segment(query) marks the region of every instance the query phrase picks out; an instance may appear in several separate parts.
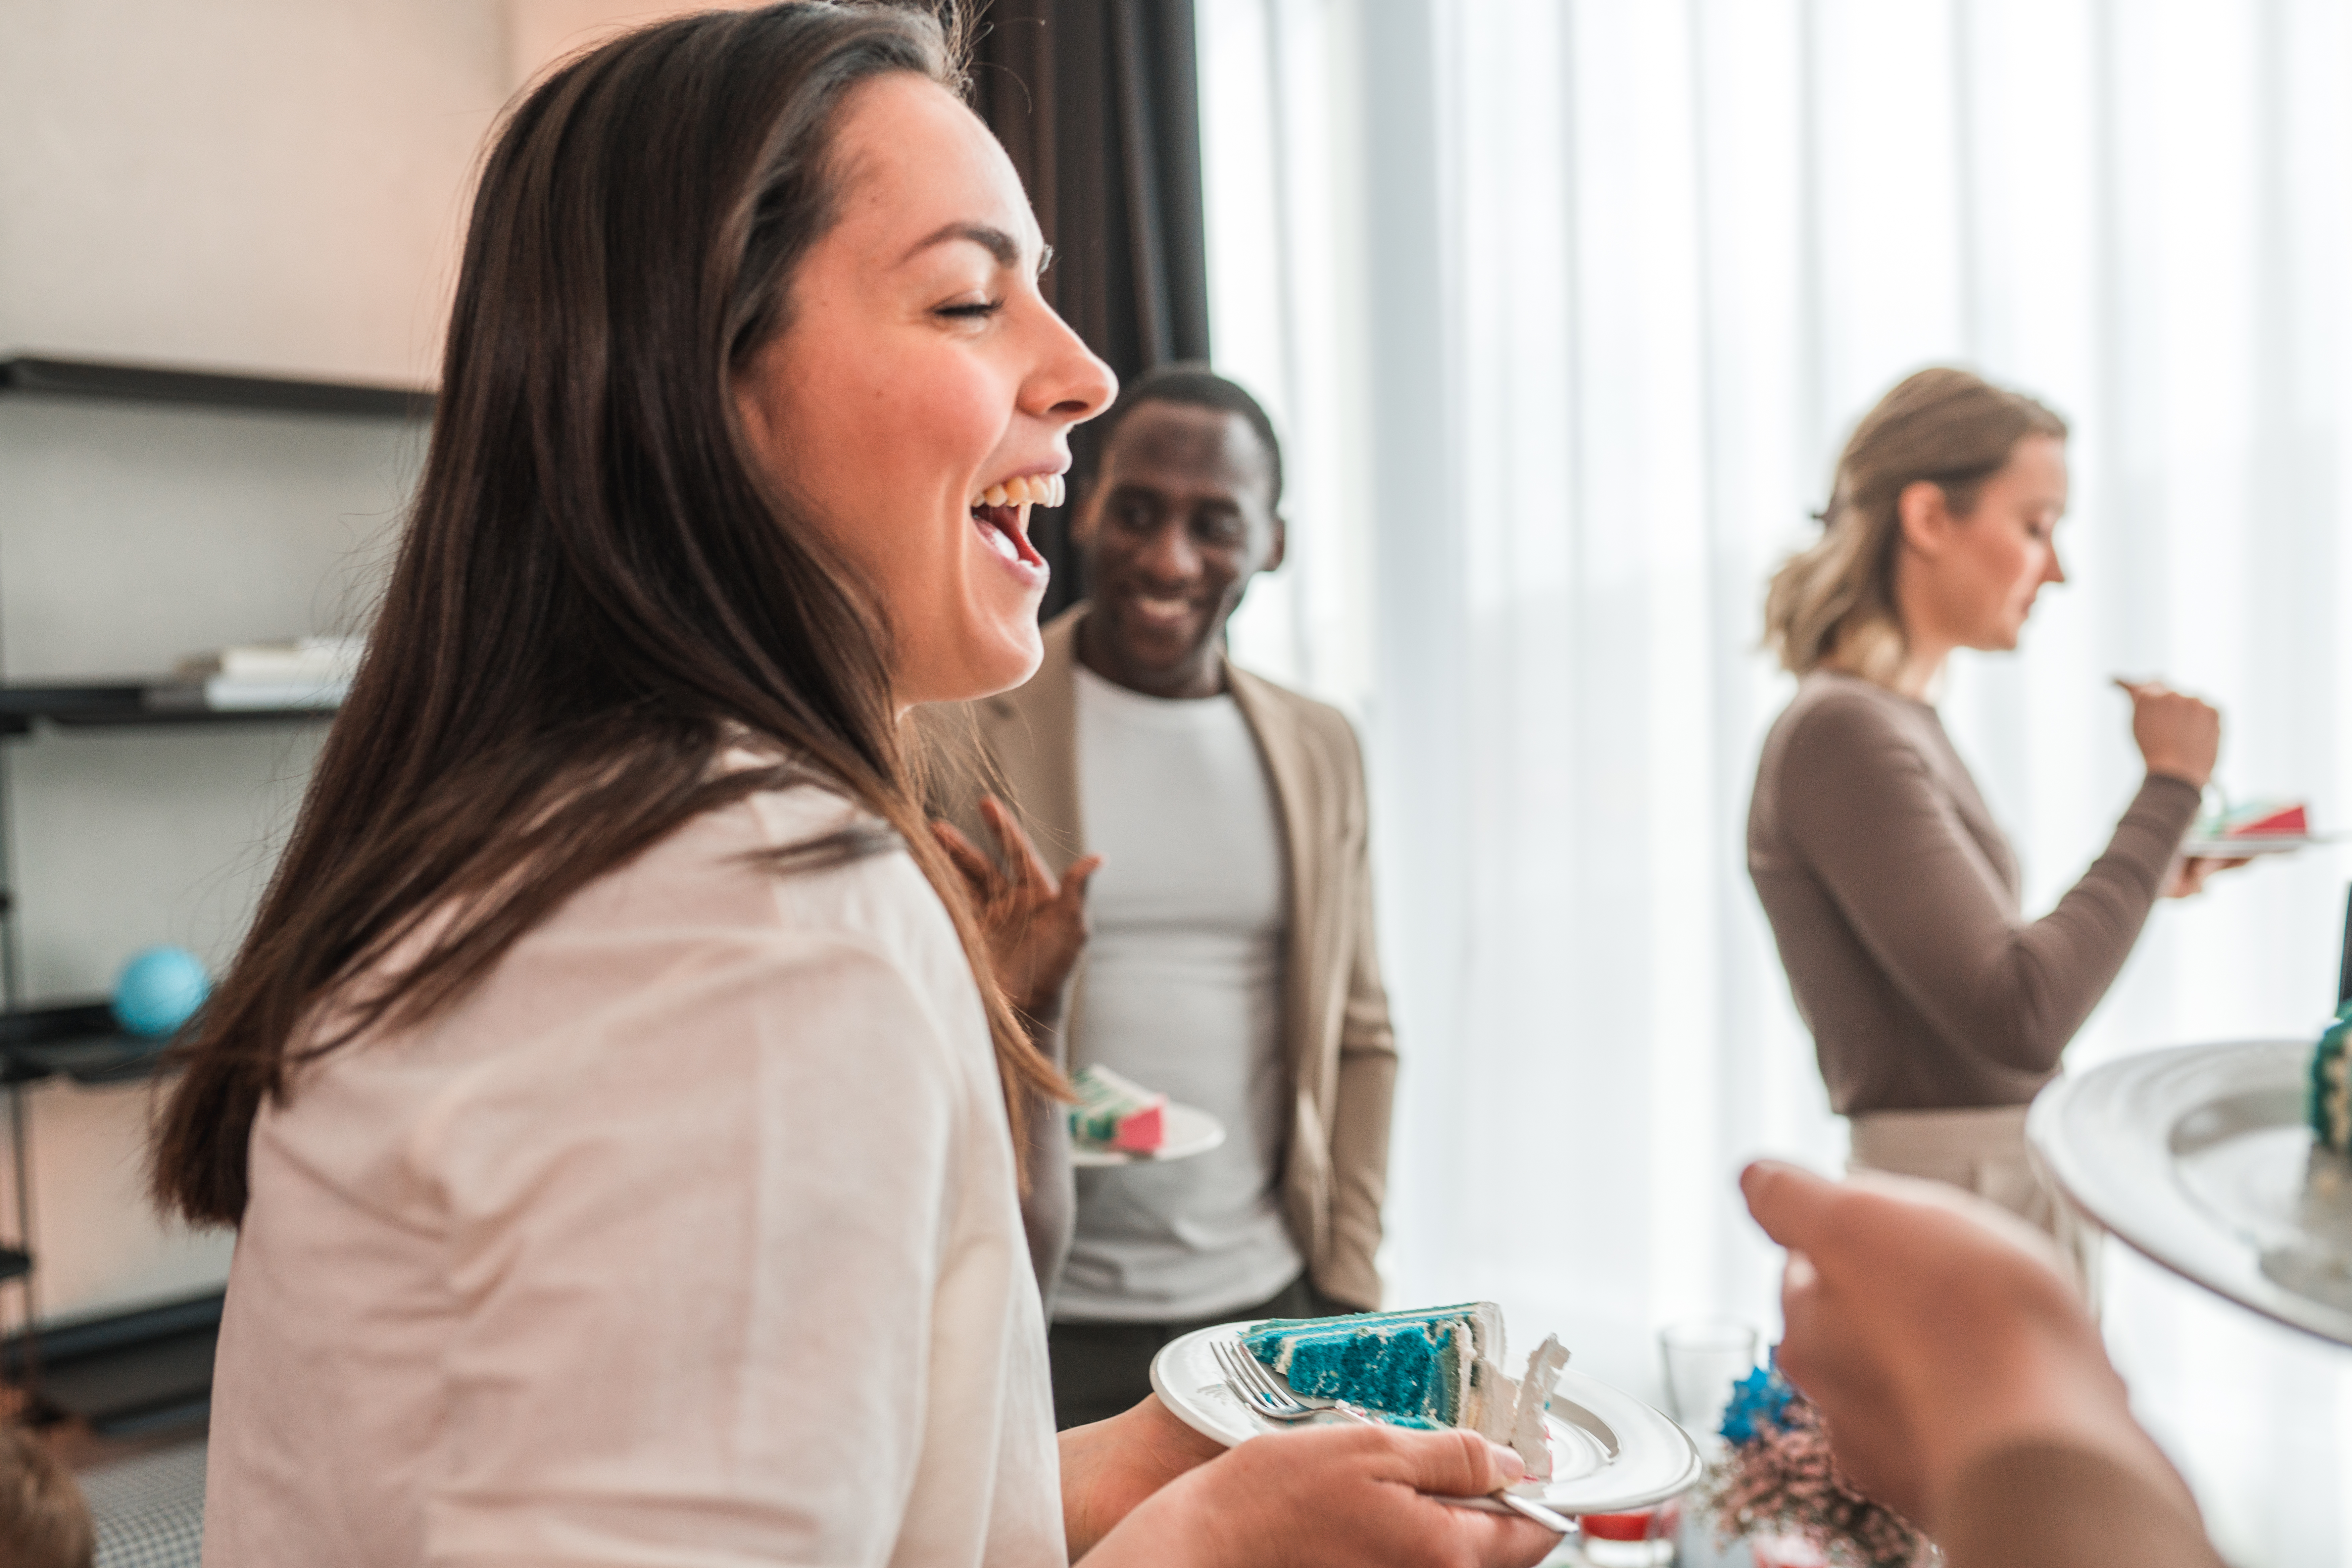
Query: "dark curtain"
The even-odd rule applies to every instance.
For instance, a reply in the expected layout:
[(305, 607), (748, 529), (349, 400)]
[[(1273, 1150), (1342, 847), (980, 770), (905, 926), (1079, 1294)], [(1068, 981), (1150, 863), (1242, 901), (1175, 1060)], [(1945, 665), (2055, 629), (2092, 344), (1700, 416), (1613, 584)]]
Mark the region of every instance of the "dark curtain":
[[(1124, 381), (1160, 363), (1209, 357), (1209, 330), (1192, 0), (992, 0), (976, 18), (972, 74), (974, 106), (1004, 144), (1024, 182), (1055, 258), (1044, 289), (1055, 309)], [(1048, 617), (1083, 595), (1067, 542), (1066, 510), (1044, 515), (1034, 532), (1055, 574), (1044, 609)], [(1087, 426), (1074, 433), (1075, 477), (1083, 484), (1095, 456)]]

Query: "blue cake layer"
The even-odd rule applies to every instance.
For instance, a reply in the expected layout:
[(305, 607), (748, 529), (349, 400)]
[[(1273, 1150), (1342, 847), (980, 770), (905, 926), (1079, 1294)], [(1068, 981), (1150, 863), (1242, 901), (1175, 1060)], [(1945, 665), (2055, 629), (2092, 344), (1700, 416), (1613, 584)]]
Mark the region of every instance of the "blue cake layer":
[(2352, 1154), (2352, 1065), (2347, 1062), (2347, 1038), (2352, 1032), (2352, 1022), (2338, 1022), (2323, 1035), (2312, 1059), (2307, 1096), (2307, 1110), (2314, 1134), (2322, 1146), (2339, 1155)]
[(1259, 1325), (1243, 1338), (1244, 1345), (1257, 1359), (1284, 1375), (1294, 1392), (1312, 1397), (1347, 1400), (1407, 1425), (1442, 1426), (1461, 1425), (1478, 1345), (1473, 1323), (1477, 1303), (1418, 1311), (1365, 1314), (1319, 1320), (1276, 1320)]

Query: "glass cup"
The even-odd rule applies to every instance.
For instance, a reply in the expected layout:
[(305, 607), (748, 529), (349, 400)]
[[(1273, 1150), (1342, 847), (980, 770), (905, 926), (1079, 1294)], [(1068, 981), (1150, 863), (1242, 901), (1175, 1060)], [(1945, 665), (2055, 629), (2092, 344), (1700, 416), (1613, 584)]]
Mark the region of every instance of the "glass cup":
[(1679, 1500), (1670, 1499), (1654, 1508), (1627, 1513), (1582, 1515), (1580, 1520), (1579, 1559), (1588, 1568), (1667, 1568), (1675, 1562), (1682, 1514)]
[(1669, 1323), (1659, 1333), (1670, 1410), (1677, 1421), (1703, 1442), (1717, 1435), (1735, 1384), (1757, 1366), (1759, 1332), (1749, 1324), (1728, 1319), (1701, 1319)]

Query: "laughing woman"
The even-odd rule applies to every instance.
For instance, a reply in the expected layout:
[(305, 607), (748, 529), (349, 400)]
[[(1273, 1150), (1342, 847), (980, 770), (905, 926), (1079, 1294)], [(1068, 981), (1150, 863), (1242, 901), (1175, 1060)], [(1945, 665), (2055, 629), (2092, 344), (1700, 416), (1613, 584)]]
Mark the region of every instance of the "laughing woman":
[(1929, 700), (1954, 649), (2013, 650), (2042, 587), (2065, 580), (2053, 537), (2068, 500), (2063, 423), (2040, 404), (1956, 369), (1929, 369), (1905, 380), (1859, 424), (1841, 458), (1822, 538), (1773, 577), (1765, 612), (1769, 637), (1801, 684), (1764, 746), (1749, 818), (1749, 865), (1801, 1011), (1811, 1029), (1832, 1109), (1851, 1119), (1854, 1163), (1967, 1186), (2075, 1242), (2068, 1218), (2030, 1165), (2023, 1133), (2026, 1104), (2057, 1071), (2064, 1047), (2116, 977), (2159, 894), (2193, 892), (2210, 866), (2175, 861), (2217, 757), (2221, 721), (2204, 702), (2149, 684), (2129, 688), (2146, 776), (2105, 851), (2050, 912), (2031, 921), (2021, 911), (2019, 866)]
[(901, 739), (908, 707), (1008, 688), (1036, 667), (1044, 566), (1024, 535), (1029, 506), (1066, 467), (1067, 428), (1104, 407), (1112, 380), (1042, 300), (1040, 237), (1006, 158), (957, 98), (950, 41), (920, 11), (801, 3), (660, 23), (570, 62), (512, 111), (486, 164), (472, 214), (427, 468), (360, 679), (332, 733), (282, 865), (170, 1104), (156, 1162), (161, 1195), (191, 1219), (240, 1226), (218, 1359), (205, 1547), (219, 1564), (990, 1563), (1530, 1563), (1552, 1542), (1527, 1522), (1441, 1506), (1425, 1493), (1483, 1493), (1517, 1465), (1465, 1435), (1336, 1429), (1264, 1439), (1220, 1455), (1156, 1405), (1055, 1439), (1013, 1154), (1022, 1105), (1058, 1086), (995, 991), (957, 880), (926, 830)]

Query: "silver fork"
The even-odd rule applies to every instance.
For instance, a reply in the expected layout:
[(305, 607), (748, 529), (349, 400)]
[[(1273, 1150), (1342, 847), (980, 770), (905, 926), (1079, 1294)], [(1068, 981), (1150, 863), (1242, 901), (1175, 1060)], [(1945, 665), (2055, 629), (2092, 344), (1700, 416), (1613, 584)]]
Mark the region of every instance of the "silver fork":
[[(1347, 1419), (1365, 1425), (1382, 1425), (1376, 1418), (1346, 1401), (1309, 1401), (1297, 1394), (1285, 1381), (1277, 1382), (1271, 1369), (1238, 1344), (1222, 1341), (1211, 1344), (1212, 1352), (1230, 1389), (1247, 1406), (1271, 1419), (1286, 1423), (1302, 1422), (1328, 1409)], [(1549, 1509), (1500, 1488), (1486, 1495), (1493, 1501), (1559, 1534), (1569, 1534), (1576, 1530), (1575, 1522)], [(1438, 1500), (1457, 1506), (1475, 1506), (1469, 1499), (1439, 1497)]]
[(1309, 1405), (1285, 1384), (1276, 1384), (1268, 1368), (1236, 1342), (1219, 1341), (1210, 1347), (1229, 1387), (1246, 1406), (1271, 1419), (1289, 1424), (1307, 1420), (1323, 1410), (1334, 1407), (1328, 1400)]

